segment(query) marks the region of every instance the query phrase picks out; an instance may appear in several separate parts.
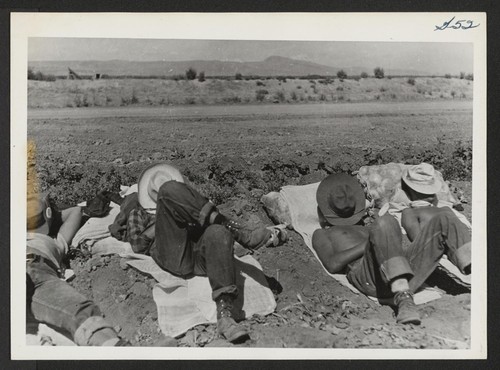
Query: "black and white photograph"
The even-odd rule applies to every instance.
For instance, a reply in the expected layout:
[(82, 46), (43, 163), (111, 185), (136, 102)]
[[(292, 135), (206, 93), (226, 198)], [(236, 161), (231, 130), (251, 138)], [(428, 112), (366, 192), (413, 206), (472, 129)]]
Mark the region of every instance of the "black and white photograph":
[[(486, 17), (484, 13), (326, 14), (128, 14), (12, 14), (12, 180), (12, 211), (11, 277), (22, 294), (12, 295), (11, 336), (12, 359), (82, 359), (367, 358), (486, 358)], [(414, 30), (401, 26), (411, 20)]]

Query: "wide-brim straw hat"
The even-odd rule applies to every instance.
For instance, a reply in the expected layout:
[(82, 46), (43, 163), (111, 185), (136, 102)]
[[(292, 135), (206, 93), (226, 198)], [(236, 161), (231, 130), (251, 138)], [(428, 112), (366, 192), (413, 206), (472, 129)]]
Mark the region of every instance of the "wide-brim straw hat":
[(317, 190), (316, 197), (319, 209), (326, 220), (332, 225), (353, 225), (359, 222), (365, 213), (365, 206), (366, 204), (364, 190), (355, 178), (347, 174), (331, 174), (320, 183)]
[(160, 188), (165, 182), (173, 180), (184, 183), (184, 178), (178, 169), (170, 164), (166, 163), (157, 163), (146, 168), (141, 174), (138, 181), (138, 201), (143, 208), (147, 210), (155, 210), (157, 201), (158, 192)]
[(420, 164), (406, 167), (403, 172), (402, 176), (402, 180), (412, 189), (417, 192), (423, 194), (434, 194), (438, 193), (441, 189), (442, 183), (438, 177), (437, 178), (436, 172), (433, 166), (427, 163), (422, 163)]

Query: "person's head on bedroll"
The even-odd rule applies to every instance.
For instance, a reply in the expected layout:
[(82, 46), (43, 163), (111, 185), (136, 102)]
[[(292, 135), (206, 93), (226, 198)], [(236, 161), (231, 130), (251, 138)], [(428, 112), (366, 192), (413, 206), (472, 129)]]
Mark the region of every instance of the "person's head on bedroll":
[(146, 168), (141, 174), (138, 181), (138, 201), (143, 208), (150, 211), (154, 211), (156, 209), (156, 205), (159, 189), (165, 182), (173, 180), (184, 183), (184, 179), (180, 171), (173, 166), (167, 163), (157, 163)]
[(27, 230), (32, 233), (38, 233), (48, 235), (49, 233), (51, 223), (52, 225), (53, 214), (48, 195), (44, 194), (33, 193), (28, 196), (27, 201)]
[(442, 184), (440, 180), (436, 175), (436, 172), (433, 166), (427, 163), (422, 163), (418, 165), (409, 166), (405, 168), (402, 175), (403, 184), (403, 189), (407, 192), (410, 199), (415, 200), (423, 198), (432, 197), (441, 190)]
[(317, 190), (316, 197), (320, 214), (328, 223), (335, 226), (339, 225), (353, 225), (358, 223), (365, 213), (365, 195), (361, 186), (355, 178), (347, 174), (332, 174), (323, 180), (319, 185)]

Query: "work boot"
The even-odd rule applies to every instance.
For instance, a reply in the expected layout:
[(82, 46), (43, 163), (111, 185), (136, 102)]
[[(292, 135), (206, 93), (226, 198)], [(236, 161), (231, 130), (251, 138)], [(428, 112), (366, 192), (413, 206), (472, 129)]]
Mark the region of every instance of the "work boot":
[(396, 322), (403, 324), (415, 324), (417, 325), (421, 323), (421, 319), (414, 302), (413, 295), (410, 291), (406, 290), (406, 291), (397, 292), (394, 297), (394, 303), (397, 307), (397, 311)]
[(223, 294), (216, 300), (217, 308), (217, 330), (219, 335), (223, 337), (227, 340), (232, 343), (241, 341), (249, 335), (246, 329), (240, 325), (236, 323), (234, 319), (232, 314), (233, 304), (233, 298), (227, 294)]

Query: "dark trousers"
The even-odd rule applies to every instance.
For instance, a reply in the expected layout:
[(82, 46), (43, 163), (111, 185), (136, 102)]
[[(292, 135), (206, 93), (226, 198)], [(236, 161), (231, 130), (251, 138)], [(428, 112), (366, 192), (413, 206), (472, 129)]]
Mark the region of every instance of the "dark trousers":
[(208, 200), (194, 189), (186, 184), (174, 181), (168, 181), (160, 187), (158, 194), (155, 233), (155, 241), (151, 248), (150, 254), (157, 264), (165, 270), (179, 276), (199, 275), (208, 277), (212, 290), (212, 297), (215, 301), (221, 294), (228, 294), (237, 295), (237, 289), (235, 283), (235, 268), (233, 252), (234, 240), (229, 230), (220, 225), (210, 225), (200, 224), (201, 218), (200, 214), (206, 207)]
[(441, 212), (437, 213), (420, 232), (412, 243), (405, 249), (402, 245), (402, 236), (398, 222), (391, 215), (385, 215), (377, 219), (371, 226), (367, 234), (365, 252), (363, 257), (350, 265), (347, 277), (354, 286), (366, 294), (380, 298), (387, 298), (393, 295), (390, 288), (390, 282), (396, 278), (401, 277), (408, 277), (410, 289), (414, 292), (421, 286), (437, 266), (444, 253), (463, 272), (464, 268), (471, 263), (470, 240), (470, 234), (465, 225), (446, 207)]

